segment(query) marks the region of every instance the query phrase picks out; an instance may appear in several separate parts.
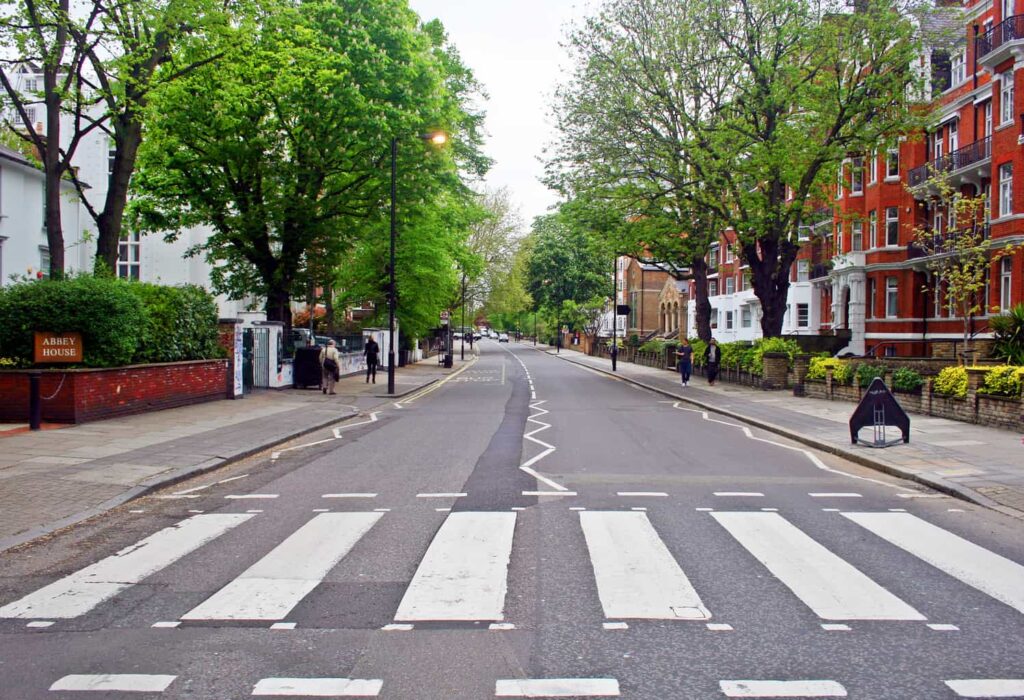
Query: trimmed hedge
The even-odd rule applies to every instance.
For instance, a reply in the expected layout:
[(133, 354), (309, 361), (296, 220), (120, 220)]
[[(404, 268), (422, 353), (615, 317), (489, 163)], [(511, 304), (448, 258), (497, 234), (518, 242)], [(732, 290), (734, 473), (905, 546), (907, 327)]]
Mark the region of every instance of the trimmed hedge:
[(977, 392), (988, 395), (1010, 397), (1020, 397), (1024, 380), (1024, 367), (1007, 365), (989, 367)]
[(114, 278), (82, 275), (59, 280), (29, 281), (0, 289), (0, 356), (12, 361), (18, 366), (31, 366), (33, 359), (33, 331), (80, 332), (84, 341), (83, 367), (114, 367), (137, 363), (162, 362), (213, 358), (223, 354), (217, 343), (217, 310), (213, 298), (201, 288), (193, 286), (170, 287), (126, 281)]
[(966, 397), (967, 393), (968, 379), (966, 368), (959, 366), (950, 366), (942, 369), (936, 377), (933, 384), (933, 391), (937, 394), (962, 398)]

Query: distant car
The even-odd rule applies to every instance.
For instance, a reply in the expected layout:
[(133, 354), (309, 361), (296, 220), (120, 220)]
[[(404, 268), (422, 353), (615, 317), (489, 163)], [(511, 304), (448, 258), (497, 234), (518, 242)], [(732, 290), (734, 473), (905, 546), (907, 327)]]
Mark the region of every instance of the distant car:
[(453, 333), (453, 339), (456, 340), (461, 340), (463, 336), (464, 335), (460, 332), (457, 331)]
[(508, 334), (503, 332), (499, 334), (498, 339), (499, 342), (509, 342), (509, 338)]

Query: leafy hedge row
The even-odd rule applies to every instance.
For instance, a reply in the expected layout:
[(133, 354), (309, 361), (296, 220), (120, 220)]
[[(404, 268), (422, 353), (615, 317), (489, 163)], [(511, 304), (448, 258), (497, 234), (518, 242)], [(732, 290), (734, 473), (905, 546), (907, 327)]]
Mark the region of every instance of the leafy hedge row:
[(163, 362), (213, 358), (224, 354), (217, 342), (217, 307), (212, 297), (202, 288), (191, 285), (171, 287), (121, 280), (114, 278), (83, 275), (62, 280), (29, 281), (0, 289), (0, 358), (5, 358), (7, 366), (30, 366), (33, 360), (33, 331), (81, 332), (84, 348), (82, 367), (113, 367), (136, 363)]
[[(733, 342), (719, 343), (721, 358), (720, 366), (724, 368), (741, 370), (760, 376), (763, 372), (763, 355), (768, 352), (785, 353), (788, 357), (791, 365), (795, 356), (801, 352), (799, 345), (792, 339), (774, 337), (757, 339), (753, 344), (742, 342)], [(703, 364), (704, 353), (707, 346), (705, 342), (699, 339), (694, 339), (690, 341), (694, 349), (694, 362), (699, 365)]]
[[(875, 377), (883, 377), (890, 370), (885, 364), (874, 362), (858, 362), (823, 356), (811, 358), (807, 379), (816, 380), (825, 380), (827, 370), (831, 369), (834, 382), (845, 385), (852, 385), (855, 381), (858, 387), (867, 388)], [(911, 367), (900, 367), (892, 372), (891, 384), (894, 389), (906, 392), (916, 392), (924, 383), (922, 375)]]

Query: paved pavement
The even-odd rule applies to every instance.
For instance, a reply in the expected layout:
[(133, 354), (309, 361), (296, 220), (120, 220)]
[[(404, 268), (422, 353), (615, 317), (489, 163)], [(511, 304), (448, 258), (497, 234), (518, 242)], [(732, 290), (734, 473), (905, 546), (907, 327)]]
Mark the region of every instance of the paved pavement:
[[(377, 384), (367, 384), (362, 376), (345, 377), (338, 383), (336, 396), (323, 395), (320, 391), (294, 389), (257, 391), (239, 400), (225, 400), (72, 426), (47, 425), (45, 431), (29, 432), (26, 425), (0, 424), (0, 551), (66, 527), (169, 484), (217, 468), (331, 424), (348, 419), (393, 400), (386, 393), (386, 373), (378, 373)], [(454, 369), (443, 369), (434, 357), (399, 369), (396, 374), (396, 397), (405, 396), (460, 370), (473, 361), (469, 355), (464, 363), (456, 357)]]
[[(772, 392), (726, 383), (709, 386), (702, 377), (695, 376), (688, 387), (681, 387), (677, 373), (619, 361), (616, 376), (666, 395), (749, 423), (872, 468), (923, 483), (938, 490), (1024, 519), (1024, 446), (1021, 435), (1010, 431), (911, 413), (911, 442), (881, 449), (851, 444), (848, 423), (854, 403), (795, 397), (789, 392)], [(611, 361), (564, 349), (558, 355), (563, 359), (611, 374)], [(554, 354), (553, 348), (538, 346), (542, 350)]]

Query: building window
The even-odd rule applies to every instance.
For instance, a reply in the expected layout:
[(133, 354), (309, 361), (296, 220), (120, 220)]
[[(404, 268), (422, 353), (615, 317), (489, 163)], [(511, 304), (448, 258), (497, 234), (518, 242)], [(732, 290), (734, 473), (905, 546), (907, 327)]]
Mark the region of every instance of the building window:
[(731, 276), (726, 278), (725, 283), (725, 295), (732, 295), (735, 291), (735, 279)]
[(116, 152), (116, 145), (113, 139), (108, 139), (108, 151), (107, 155), (108, 159), (108, 175), (112, 175), (114, 171), (114, 163)]
[(709, 270), (714, 271), (718, 269), (719, 255), (719, 246), (715, 244), (710, 247), (708, 257), (708, 266)]
[(717, 329), (719, 324), (718, 323), (718, 316), (719, 312), (713, 308), (710, 315), (709, 324), (712, 329)]
[(708, 283), (708, 296), (713, 297), (718, 295), (718, 280), (710, 280)]
[(841, 220), (836, 223), (836, 229), (834, 241), (834, 248), (830, 253), (834, 256), (842, 253), (844, 244), (843, 235), (843, 223)]
[(797, 282), (805, 282), (809, 281), (810, 267), (809, 261), (805, 259), (797, 260)]
[(872, 210), (869, 214), (869, 224), (868, 228), (869, 240), (869, 245), (871, 249), (877, 247), (877, 210)]
[(743, 306), (741, 309), (741, 327), (746, 328), (750, 328), (752, 325), (752, 315), (751, 310), (749, 306)]
[(851, 194), (863, 194), (864, 183), (863, 160), (862, 158), (856, 158), (852, 160), (851, 173)]
[(725, 245), (725, 257), (724, 262), (729, 263), (734, 262), (735, 258), (733, 249), (731, 245)]
[(947, 206), (947, 219), (946, 230), (950, 232), (955, 231), (957, 226), (957, 211), (959, 207), (959, 195), (954, 195), (951, 202)]
[(1001, 271), (1000, 278), (1000, 309), (1005, 312), (1010, 310), (1011, 306), (1012, 262), (1012, 257), (1004, 257), (1000, 262)]
[(1009, 70), (1000, 75), (1000, 80), (1001, 84), (1000, 95), (1001, 108), (1000, 113), (1000, 124), (1006, 124), (1012, 122), (1014, 118), (1013, 114), (1014, 102), (1014, 88), (1013, 71)]
[(900, 167), (899, 160), (899, 151), (897, 147), (896, 149), (888, 149), (886, 156), (886, 179), (898, 179)]
[(39, 246), (39, 271), (42, 272), (44, 278), (48, 279), (50, 275), (51, 259), (50, 252), (47, 246)]
[(932, 136), (933, 142), (933, 160), (940, 160), (943, 154), (943, 130), (940, 126)]
[(940, 236), (943, 232), (943, 216), (941, 212), (937, 207), (934, 212), (933, 217), (932, 233)]
[(886, 246), (899, 246), (899, 214), (898, 207), (886, 207)]
[(855, 252), (863, 251), (863, 221), (852, 221), (851, 242), (851, 250)]
[(983, 124), (983, 130), (982, 137), (986, 137), (991, 136), (993, 131), (992, 114), (992, 104), (991, 99), (985, 102), (983, 110), (984, 117)]
[(140, 280), (140, 234), (136, 232), (120, 238), (117, 267), (118, 265), (118, 277), (126, 279)]
[(25, 79), (25, 91), (31, 93), (36, 93), (39, 89), (38, 78), (30, 77)]
[(958, 124), (958, 120), (955, 120), (950, 123), (948, 128), (949, 150), (950, 154), (956, 152), (959, 148)]
[(725, 311), (725, 326), (726, 330), (733, 330), (733, 321), (734, 311)]
[(877, 291), (877, 282), (875, 278), (870, 278), (868, 281), (868, 290), (866, 302), (866, 317), (870, 319), (874, 317), (874, 310)]
[(872, 151), (869, 163), (868, 182), (869, 185), (877, 183), (878, 168), (879, 164), (878, 152), (877, 149)]
[(898, 317), (898, 279), (895, 277), (888, 277), (886, 280), (886, 318), (894, 318)]
[(796, 305), (797, 309), (797, 327), (801, 328), (805, 328), (809, 327), (809, 305), (805, 303), (799, 303)]
[(1014, 16), (1015, 10), (1015, 0), (1002, 0), (1002, 19), (1004, 20), (1010, 17)]
[(1013, 169), (1012, 163), (1005, 163), (999, 167), (999, 217), (1011, 215), (1013, 210), (1012, 193)]
[(25, 112), (27, 116), (28, 120), (30, 124), (35, 124), (36, 120), (36, 108), (30, 106), (25, 108)]
[(951, 57), (951, 66), (952, 86), (956, 86), (962, 83), (966, 80), (966, 47)]
[(836, 198), (840, 200), (843, 196), (844, 179), (844, 175), (845, 163), (841, 163), (838, 171), (837, 186)]

